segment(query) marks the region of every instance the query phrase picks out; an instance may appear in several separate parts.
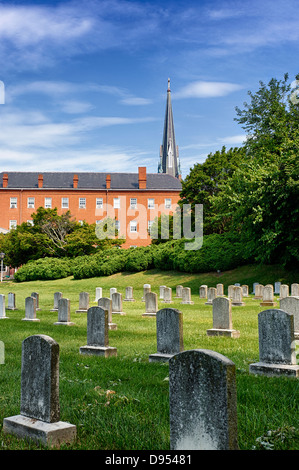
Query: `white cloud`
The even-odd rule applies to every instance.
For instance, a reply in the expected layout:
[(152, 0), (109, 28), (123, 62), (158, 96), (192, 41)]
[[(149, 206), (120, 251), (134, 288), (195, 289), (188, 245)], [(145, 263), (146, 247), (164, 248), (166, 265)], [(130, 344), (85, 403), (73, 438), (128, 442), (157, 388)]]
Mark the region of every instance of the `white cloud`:
[(180, 90), (176, 93), (174, 93), (174, 98), (205, 98), (218, 97), (225, 96), (232, 92), (237, 91), (243, 88), (241, 85), (225, 82), (196, 81), (187, 85)]

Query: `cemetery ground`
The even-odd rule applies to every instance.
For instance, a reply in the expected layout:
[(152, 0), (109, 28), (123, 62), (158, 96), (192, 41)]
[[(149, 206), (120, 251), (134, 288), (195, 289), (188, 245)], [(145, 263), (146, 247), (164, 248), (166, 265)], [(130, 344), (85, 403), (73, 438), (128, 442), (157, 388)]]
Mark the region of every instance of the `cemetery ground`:
[[(258, 328), (258, 313), (266, 309), (251, 295), (253, 282), (259, 282), (265, 285), (277, 281), (288, 284), (299, 281), (299, 273), (289, 273), (276, 266), (245, 266), (225, 273), (191, 274), (154, 270), (137, 273), (122, 273), (106, 277), (77, 280), (69, 278), (52, 281), (39, 281), (20, 283), (5, 280), (0, 287), (0, 293), (7, 295), (10, 291), (16, 294), (16, 310), (6, 310), (7, 319), (0, 320), (0, 340), (5, 344), (5, 361), (0, 366), (0, 450), (15, 450), (40, 449), (45, 447), (2, 433), (3, 418), (19, 414), (20, 410), (21, 360), (22, 340), (37, 333), (51, 336), (60, 346), (59, 381), (61, 420), (77, 426), (77, 437), (75, 443), (61, 446), (61, 449), (80, 450), (169, 450), (169, 396), (168, 363), (149, 362), (149, 355), (157, 352), (156, 333), (156, 321), (154, 317), (142, 317), (146, 307), (142, 301), (143, 284), (151, 284), (151, 290), (159, 295), (159, 285), (165, 285), (172, 288), (172, 304), (158, 303), (159, 309), (167, 307), (179, 309), (183, 314), (183, 327), (184, 349), (208, 349), (222, 354), (234, 362), (236, 367), (238, 427), (238, 441), (240, 450), (299, 450), (299, 417), (298, 402), (299, 382), (296, 378), (256, 376), (249, 374), (249, 364), (259, 361)], [(103, 287), (103, 297), (109, 297), (109, 288), (114, 287), (125, 297), (126, 286), (132, 286), (135, 302), (123, 302), (124, 315), (113, 315), (117, 330), (109, 330), (109, 345), (117, 348), (117, 357), (86, 356), (79, 353), (79, 347), (86, 345), (87, 323), (87, 313), (77, 313), (80, 292), (89, 292), (90, 306), (95, 306), (95, 287)], [(203, 284), (213, 287), (218, 283), (223, 283), (226, 296), (228, 285), (236, 283), (248, 284), (250, 296), (243, 299), (245, 306), (232, 307), (233, 328), (240, 331), (240, 338), (235, 338), (207, 335), (207, 329), (212, 328), (212, 305), (205, 305), (206, 299), (199, 299), (199, 286)], [(64, 297), (70, 299), (73, 326), (57, 325), (57, 312), (52, 312), (54, 292), (62, 292)], [(25, 315), (25, 299), (33, 292), (39, 292), (39, 309), (36, 314), (39, 322), (22, 321)], [(175, 299), (175, 289), (178, 284), (191, 288), (193, 304), (181, 305), (181, 299)]]

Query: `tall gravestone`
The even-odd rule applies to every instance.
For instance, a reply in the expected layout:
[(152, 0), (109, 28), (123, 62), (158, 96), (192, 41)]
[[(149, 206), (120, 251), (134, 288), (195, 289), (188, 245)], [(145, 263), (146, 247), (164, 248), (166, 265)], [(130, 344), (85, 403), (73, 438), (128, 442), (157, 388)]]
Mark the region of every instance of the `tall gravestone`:
[(123, 301), (134, 302), (135, 300), (133, 296), (133, 287), (131, 286), (127, 286), (125, 290), (125, 299), (124, 297)]
[(278, 281), (274, 283), (274, 294), (278, 294), (279, 296), (280, 292), (280, 287), (281, 283), (282, 282)]
[(183, 286), (181, 285), (177, 285), (176, 288), (176, 294), (175, 298), (181, 298), (182, 296), (182, 290)]
[(5, 299), (5, 295), (4, 294), (0, 294), (0, 319), (4, 319), (9, 318), (6, 315)]
[(106, 357), (117, 356), (117, 348), (109, 346), (108, 327), (108, 311), (100, 307), (92, 307), (88, 309), (87, 316), (87, 345), (79, 348), (80, 354), (90, 355), (94, 355)]
[(191, 298), (191, 289), (188, 287), (184, 287), (182, 290), (182, 300), (181, 304), (194, 304), (194, 303)]
[(103, 297), (98, 300), (98, 306), (102, 308), (103, 309), (108, 311), (108, 329), (113, 330), (117, 330), (117, 324), (112, 321), (112, 301), (111, 299), (106, 297)]
[(206, 285), (201, 285), (199, 288), (199, 297), (204, 299), (208, 298), (207, 297), (208, 286)]
[(274, 290), (272, 285), (271, 284), (267, 284), (269, 285), (264, 286), (263, 291), (263, 298), (261, 303), (259, 304), (262, 306), (275, 306), (277, 305), (275, 301), (274, 300)]
[(164, 300), (161, 302), (166, 303), (170, 303), (174, 302), (172, 300), (172, 289), (169, 287), (165, 287), (164, 290)]
[(290, 296), (284, 298), (280, 300), (280, 309), (294, 316), (294, 334), (295, 340), (299, 340), (299, 298)]
[(243, 297), (248, 297), (249, 295), (249, 289), (248, 285), (244, 285), (240, 286), (242, 287), (242, 293)]
[(233, 330), (232, 320), (232, 316), (231, 299), (224, 297), (218, 297), (213, 300), (213, 328), (207, 330), (207, 336), (226, 336), (234, 338), (239, 338), (240, 334), (239, 330)]
[(117, 288), (113, 287), (111, 288), (110, 289), (110, 297), (112, 300), (112, 294), (116, 293), (117, 292)]
[(80, 292), (79, 297), (79, 309), (75, 311), (77, 312), (75, 313), (86, 313), (89, 307), (89, 293), (87, 292)]
[(296, 357), (294, 335), (294, 316), (279, 309), (270, 309), (259, 313), (258, 318), (259, 350), (259, 363), (250, 364), (249, 368), (249, 372), (253, 374), (271, 376), (278, 376), (299, 377), (299, 365), (296, 364)]
[(25, 300), (25, 318), (24, 318), (21, 320), (28, 321), (38, 322), (40, 321), (36, 316), (36, 297), (27, 297)]
[(10, 310), (17, 310), (16, 303), (16, 294), (11, 292), (9, 293), (8, 294), (8, 302), (7, 309)]
[(212, 305), (213, 300), (216, 298), (217, 294), (217, 289), (212, 287), (209, 287), (207, 291), (207, 302), (205, 302), (205, 305)]
[(255, 287), (255, 294), (254, 298), (258, 300), (263, 298), (263, 290), (264, 286), (261, 284), (257, 284)]
[(168, 287), (164, 285), (160, 285), (162, 286), (159, 286), (159, 299), (163, 300), (164, 298), (164, 288)]
[(298, 283), (294, 283), (292, 284), (291, 285), (291, 296), (295, 297), (299, 296), (299, 285)]
[(280, 289), (280, 297), (279, 301), (280, 300), (284, 298), (289, 296), (289, 286), (286, 284), (281, 284)]
[(166, 362), (175, 354), (184, 350), (183, 341), (183, 318), (182, 314), (179, 310), (170, 308), (165, 308), (158, 311), (156, 315), (156, 324), (157, 346), (157, 353), (149, 355), (149, 362), (158, 362), (156, 361)]
[(152, 292), (147, 292), (145, 295), (145, 313), (142, 314), (143, 317), (155, 317), (158, 310), (158, 298), (156, 293)]
[(235, 286), (233, 285), (229, 285), (228, 288), (228, 298), (232, 299), (233, 295), (233, 290)]
[(102, 298), (102, 287), (96, 287), (95, 292), (95, 302), (98, 302), (99, 299)]
[(219, 283), (216, 286), (216, 295), (219, 296), (223, 296), (224, 294), (224, 288), (223, 284)]
[(59, 345), (51, 337), (44, 335), (34, 335), (25, 339), (22, 344), (21, 387), (21, 401), (20, 414), (3, 420), (3, 432), (13, 434), (20, 438), (25, 438), (40, 442), (44, 445), (53, 446), (58, 446), (64, 443), (72, 443), (76, 437), (76, 426), (66, 422), (60, 421), (59, 386)]
[(232, 302), (232, 306), (244, 306), (245, 304), (243, 301), (242, 288), (239, 286), (234, 286), (232, 293), (232, 297), (231, 302)]
[(125, 315), (127, 314), (123, 311), (122, 297), (122, 294), (117, 292), (114, 292), (111, 297), (112, 303), (112, 314)]
[(149, 284), (144, 284), (143, 287), (143, 294), (142, 301), (145, 301), (145, 297), (146, 293), (151, 292), (151, 285)]
[(74, 325), (70, 318), (70, 300), (66, 298), (60, 298), (58, 301), (58, 321), (53, 324), (57, 325), (61, 325), (70, 326)]
[(253, 292), (252, 292), (255, 296), (255, 290), (257, 285), (260, 285), (258, 284), (260, 283), (257, 282), (253, 283)]
[(32, 294), (31, 292), (31, 297), (32, 297), (36, 299), (36, 311), (39, 311), (40, 310), (39, 299), (39, 293), (35, 292), (33, 292)]
[(61, 299), (63, 295), (62, 292), (55, 292), (54, 295), (54, 302), (53, 309), (50, 311), (58, 311), (58, 303), (60, 299)]
[(171, 357), (169, 363), (170, 446), (171, 450), (238, 450), (237, 424), (237, 404), (235, 364), (223, 355), (209, 350), (200, 349), (184, 351)]

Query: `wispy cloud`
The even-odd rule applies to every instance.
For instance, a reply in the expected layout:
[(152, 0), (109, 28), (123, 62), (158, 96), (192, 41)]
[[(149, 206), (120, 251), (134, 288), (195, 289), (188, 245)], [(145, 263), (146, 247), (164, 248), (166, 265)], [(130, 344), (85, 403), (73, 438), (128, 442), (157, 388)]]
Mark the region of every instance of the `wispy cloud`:
[(232, 83), (222, 82), (194, 81), (194, 82), (190, 83), (174, 94), (174, 98), (204, 98), (219, 97), (227, 95), (232, 92), (237, 91), (243, 88), (241, 85)]

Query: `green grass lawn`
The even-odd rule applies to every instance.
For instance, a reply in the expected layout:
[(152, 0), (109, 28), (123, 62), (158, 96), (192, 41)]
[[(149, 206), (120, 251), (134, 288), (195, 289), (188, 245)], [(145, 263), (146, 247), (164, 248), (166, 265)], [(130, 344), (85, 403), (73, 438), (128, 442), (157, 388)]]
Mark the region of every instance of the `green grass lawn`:
[[(199, 287), (202, 283), (214, 288), (218, 282), (223, 283), (227, 295), (227, 285), (237, 283), (248, 284), (251, 293), (253, 282), (272, 283), (279, 280), (284, 283), (299, 282), (296, 273), (290, 274), (277, 267), (266, 267), (246, 266), (226, 273), (192, 274), (152, 271), (131, 274), (123, 273), (107, 277), (78, 280), (70, 278), (54, 281), (39, 281), (24, 283), (3, 282), (0, 287), (0, 293), (16, 292), (17, 311), (6, 311), (9, 319), (0, 321), (0, 339), (5, 345), (5, 361), (0, 366), (0, 440), (2, 449), (39, 449), (36, 445), (2, 433), (3, 418), (20, 413), (20, 385), (22, 340), (33, 334), (47, 334), (58, 342), (60, 347), (60, 396), (61, 420), (77, 425), (77, 440), (73, 445), (64, 447), (70, 449), (125, 450), (169, 450), (168, 364), (158, 363), (149, 363), (148, 356), (156, 351), (156, 324), (154, 318), (143, 318), (144, 304), (141, 300), (143, 284), (148, 283), (159, 296), (159, 285), (166, 285), (173, 288), (173, 308), (179, 308), (183, 313), (184, 349), (208, 349), (219, 352), (236, 364), (239, 448), (243, 450), (260, 449), (299, 450), (298, 395), (299, 379), (261, 377), (249, 375), (249, 363), (259, 361), (257, 314), (264, 309), (252, 296), (245, 298), (245, 307), (233, 307), (233, 327), (240, 331), (240, 338), (208, 337), (205, 331), (212, 327), (212, 307), (206, 305), (204, 300), (198, 298)], [(86, 314), (75, 313), (79, 304), (79, 293), (86, 290), (90, 295), (90, 306), (95, 305), (95, 287), (103, 287), (103, 296), (109, 297), (109, 287), (116, 287), (125, 297), (125, 286), (133, 285), (135, 302), (122, 302), (126, 316), (112, 315), (118, 329), (109, 331), (109, 345), (117, 348), (118, 358), (103, 358), (79, 355), (79, 347), (87, 344)], [(58, 313), (49, 311), (53, 308), (53, 293), (60, 290), (71, 302), (71, 319), (75, 326), (64, 326), (54, 325)], [(35, 291), (40, 293), (40, 311), (36, 312), (40, 323), (21, 321), (25, 314), (25, 298)], [(191, 287), (194, 305), (181, 305), (179, 300), (174, 299), (177, 284)], [(159, 301), (159, 309), (166, 305)]]

